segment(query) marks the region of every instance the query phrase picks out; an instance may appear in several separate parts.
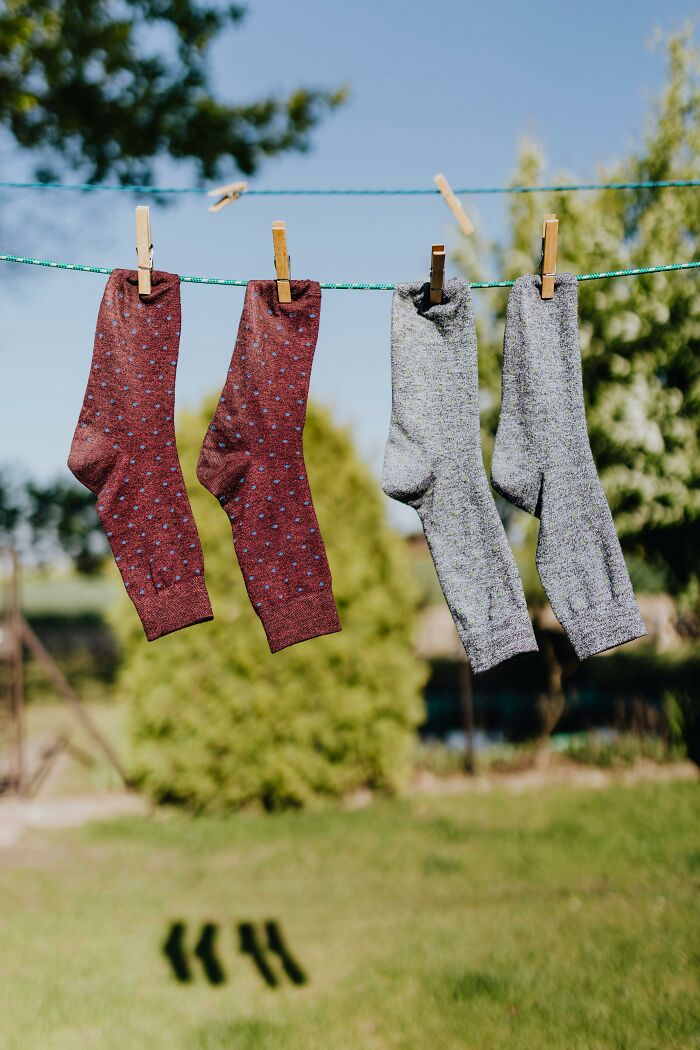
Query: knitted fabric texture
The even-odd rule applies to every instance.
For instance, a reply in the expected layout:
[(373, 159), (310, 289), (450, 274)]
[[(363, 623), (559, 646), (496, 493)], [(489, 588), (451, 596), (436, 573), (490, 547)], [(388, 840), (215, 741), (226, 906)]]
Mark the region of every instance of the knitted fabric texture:
[(481, 453), (476, 334), (473, 308), (468, 282), (453, 278), (445, 283), (442, 304), (430, 306), (427, 284), (398, 284), (392, 304), (392, 414), (381, 484), (387, 495), (418, 510), (445, 597), (474, 672), (485, 671), (513, 655), (537, 649), (521, 583), (488, 483)]
[(180, 335), (180, 296), (178, 275), (154, 271), (150, 296), (139, 296), (137, 277), (134, 271), (116, 270), (109, 277), (99, 311), (90, 376), (68, 461), (69, 470), (97, 496), (97, 509), (126, 588), (136, 608), (149, 641), (213, 617), (203, 577), (202, 552), (178, 460), (173, 417), (176, 370)]
[(578, 333), (578, 283), (571, 273), (556, 276), (554, 298), (542, 301), (539, 276), (525, 276), (516, 281), (508, 302), (504, 347), (502, 402), (492, 464), (492, 478), (495, 488), (513, 504), (541, 519), (536, 558), (539, 575), (555, 614), (581, 659), (647, 634), (636, 602), (607, 501), (600, 485), (589, 442), (585, 414)]
[(279, 303), (276, 281), (251, 281), (247, 287), (241, 321), (226, 383), (200, 454), (197, 471), (200, 481), (220, 502), (231, 520), (235, 549), (251, 602), (260, 617), (272, 652), (311, 638), (341, 630), (332, 591), (331, 574), (313, 505), (303, 455), (303, 433), (311, 368), (318, 335), (321, 295), (319, 283), (308, 281), (291, 281), (292, 303)]

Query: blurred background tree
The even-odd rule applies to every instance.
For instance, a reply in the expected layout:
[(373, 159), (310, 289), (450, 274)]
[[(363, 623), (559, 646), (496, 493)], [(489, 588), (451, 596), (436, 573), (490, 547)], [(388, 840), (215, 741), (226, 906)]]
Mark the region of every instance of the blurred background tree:
[[(580, 326), (584, 391), (592, 450), (623, 546), (630, 559), (646, 564), (645, 582), (662, 585), (675, 595), (697, 598), (700, 589), (700, 302), (694, 273), (674, 272), (624, 279), (579, 284)], [(558, 270), (580, 273), (654, 265), (668, 260), (691, 261), (699, 258), (700, 197), (695, 190), (656, 190), (546, 194), (518, 194), (512, 195), (510, 244), (491, 249), (498, 272), (511, 279), (537, 269), (540, 245), (538, 235), (545, 209), (560, 217)], [(683, 179), (694, 173), (700, 153), (700, 56), (687, 32), (668, 40), (668, 84), (653, 110), (642, 149), (599, 175), (603, 182)], [(490, 449), (498, 419), (503, 326), (508, 290), (491, 299), (492, 308), (481, 317), (481, 384), (485, 394), (485, 446)], [(535, 142), (524, 142), (512, 185), (544, 183), (544, 154)], [(538, 524), (509, 510), (508, 514), (532, 540)], [(461, 257), (468, 273), (474, 274), (472, 255)], [(574, 181), (561, 174), (556, 181)]]
[(44, 483), (21, 477), (7, 468), (0, 467), (0, 546), (10, 546), (18, 551), (26, 563), (34, 566), (47, 565), (66, 558), (79, 572), (92, 575), (100, 569), (108, 552), (108, 545), (96, 511), (94, 498), (89, 491), (75, 484), (73, 480), (60, 478)]
[[(584, 390), (591, 446), (636, 589), (671, 592), (692, 619), (696, 619), (700, 592), (700, 306), (695, 273), (673, 272), (633, 278), (579, 284), (580, 329)], [(654, 265), (670, 260), (689, 261), (699, 258), (700, 197), (695, 190), (652, 189), (511, 195), (510, 238), (507, 245), (463, 244), (458, 258), (473, 280), (491, 265), (509, 280), (537, 270), (540, 248), (539, 232), (545, 211), (555, 212), (560, 220), (558, 270), (580, 273)], [(672, 36), (667, 43), (668, 74), (665, 89), (653, 108), (641, 149), (599, 175), (604, 182), (684, 179), (695, 173), (700, 152), (700, 56), (689, 31)], [(490, 458), (499, 412), (504, 319), (508, 290), (493, 293), (480, 316), (480, 377), (483, 399), (484, 448)], [(539, 522), (499, 501), (516, 552), (536, 627), (548, 608), (533, 562)], [(543, 734), (555, 726), (564, 706), (563, 680), (577, 665), (569, 646), (557, 646), (547, 632), (539, 630), (540, 647), (547, 667), (548, 688), (541, 698)], [(548, 181), (564, 183), (576, 180), (563, 174), (546, 180), (543, 150), (535, 141), (523, 142), (512, 185), (536, 185)]]
[(343, 632), (307, 642), (270, 656), (261, 624), (250, 605), (234, 554), (229, 523), (216, 501), (197, 483), (194, 468), (201, 441), (215, 408), (213, 399), (198, 413), (184, 414), (177, 429), (180, 456), (204, 550), (207, 580), (215, 616), (214, 621), (147, 645), (131, 604), (123, 598), (115, 624), (124, 654), (118, 689), (130, 706), (134, 772), (151, 798), (200, 808), (223, 809), (257, 803), (267, 808), (303, 805), (325, 796), (340, 796), (363, 786), (395, 791), (408, 773), (416, 729), (423, 716), (422, 688), (426, 677), (425, 665), (415, 654), (417, 589), (409, 573), (404, 541), (387, 526), (378, 484), (355, 454), (348, 434), (333, 424), (328, 413), (311, 404), (305, 434), (305, 452), (312, 492), (331, 567)]
[[(193, 805), (239, 805), (256, 798), (268, 805), (294, 804), (364, 783), (397, 784), (417, 714), (422, 668), (414, 660), (404, 619), (388, 619), (381, 592), (394, 602), (396, 571), (408, 590), (405, 622), (410, 624), (415, 604), (410, 581), (422, 565), (416, 557), (407, 576), (399, 540), (379, 528), (380, 545), (371, 537), (382, 512), (376, 482), (355, 463), (365, 481), (361, 505), (347, 508), (342, 489), (345, 467), (320, 475), (333, 509), (326, 531), (340, 599), (348, 604), (347, 631), (271, 659), (241, 586), (227, 531), (219, 532), (208, 561), (225, 585), (215, 625), (145, 647), (132, 613), (122, 614), (119, 631), (128, 657), (121, 691), (132, 691), (138, 762), (151, 795), (181, 799)], [(184, 161), (204, 179), (231, 165), (249, 174), (268, 156), (305, 147), (319, 119), (342, 101), (343, 92), (305, 89), (238, 108), (215, 97), (208, 79), (212, 46), (241, 21), (242, 9), (194, 0), (127, 0), (118, 7), (105, 0), (11, 1), (0, 10), (0, 118), (19, 146), (37, 156), (39, 178), (53, 177), (52, 165), (82, 173), (84, 178), (150, 182), (160, 157)], [(667, 592), (677, 605), (680, 645), (700, 635), (699, 521), (700, 307), (694, 274), (678, 273), (580, 284), (581, 340), (588, 419), (593, 450), (637, 591)], [(491, 272), (513, 277), (537, 268), (541, 214), (556, 209), (561, 221), (559, 268), (579, 272), (697, 258), (700, 199), (695, 189), (513, 195), (507, 244), (493, 246), (475, 236), (459, 250), (464, 270), (473, 279)], [(31, 566), (67, 559), (85, 576), (100, 568), (107, 549), (90, 494), (68, 478), (39, 483), (6, 470), (0, 477), (0, 540), (17, 546)], [(604, 182), (680, 178), (694, 173), (700, 148), (699, 54), (687, 32), (668, 40), (668, 82), (652, 113), (642, 147), (599, 175)], [(528, 684), (517, 674), (519, 694), (502, 722), (512, 727), (536, 694), (537, 717), (524, 719), (521, 735), (548, 735), (590, 668), (578, 672), (565, 636), (556, 631), (533, 565), (538, 522), (500, 502), (516, 552), (540, 642)], [(488, 292), (478, 297), (484, 447), (489, 455), (498, 415), (503, 320), (508, 292)], [(699, 688), (691, 672), (668, 700), (678, 725), (698, 727)], [(345, 522), (353, 522), (359, 552), (365, 551), (377, 577), (360, 603), (353, 589), (356, 572)], [(545, 182), (543, 150), (530, 140), (522, 145), (514, 184)], [(635, 648), (621, 653), (615, 686), (609, 658), (594, 687), (609, 697), (629, 683)], [(86, 649), (79, 630), (47, 622), (37, 625), (69, 673), (68, 632)], [(199, 743), (182, 767), (180, 755), (191, 726), (177, 729), (177, 717), (198, 718), (186, 697), (205, 695), (198, 705), (212, 725), (191, 734)], [(111, 594), (109, 565), (104, 579), (69, 581), (99, 595)], [(226, 623), (226, 637), (218, 653), (201, 640)], [(495, 676), (477, 685), (481, 696), (500, 691), (493, 706), (505, 703)], [(246, 770), (226, 794), (220, 783), (225, 767)], [(192, 449), (203, 433), (202, 418), (187, 421)], [(312, 762), (298, 756), (328, 730)], [(205, 534), (226, 524), (209, 522), (210, 508), (201, 503)], [(311, 445), (308, 456), (325, 470), (323, 455)], [(95, 643), (95, 664), (104, 658), (102, 633)], [(196, 512), (203, 496), (196, 482), (192, 490)], [(309, 435), (323, 419), (312, 409)], [(369, 620), (354, 620), (372, 599)], [(647, 691), (657, 699), (663, 692), (654, 680)], [(327, 419), (329, 445), (339, 439)], [(658, 672), (665, 683), (671, 674), (664, 663)], [(368, 730), (377, 711), (378, 737)], [(513, 689), (513, 668), (503, 669)], [(329, 757), (337, 745), (337, 771)], [(157, 758), (159, 738), (168, 744)]]
[(310, 146), (310, 134), (325, 114), (344, 101), (345, 89), (323, 90), (302, 86), (286, 96), (272, 94), (240, 106), (218, 98), (210, 85), (211, 48), (229, 26), (239, 26), (246, 12), (246, 5), (192, 0), (97, 0), (7, 0), (0, 11), (0, 121), (21, 149), (39, 154), (37, 177), (48, 182), (56, 177), (56, 162), (94, 182), (113, 175), (124, 183), (152, 184), (154, 160), (161, 157), (192, 161), (200, 177), (208, 179), (233, 168), (250, 176), (265, 158)]

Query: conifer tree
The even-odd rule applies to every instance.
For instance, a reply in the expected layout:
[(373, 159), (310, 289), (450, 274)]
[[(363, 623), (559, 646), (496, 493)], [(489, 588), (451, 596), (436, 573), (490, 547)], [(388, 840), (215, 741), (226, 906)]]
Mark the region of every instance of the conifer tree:
[(147, 644), (131, 605), (125, 599), (116, 620), (124, 655), (119, 689), (130, 705), (134, 769), (145, 791), (157, 800), (179, 802), (194, 808), (228, 809), (256, 803), (268, 808), (305, 805), (325, 796), (337, 796), (362, 786), (395, 791), (406, 774), (415, 733), (423, 711), (421, 692), (426, 670), (412, 649), (417, 596), (407, 566), (403, 541), (387, 526), (379, 486), (355, 454), (348, 434), (333, 424), (328, 413), (310, 404), (305, 434), (305, 454), (314, 502), (327, 549), (342, 627), (341, 633), (308, 641), (271, 656), (262, 627), (250, 605), (235, 558), (227, 516), (194, 476), (195, 459), (214, 408), (210, 401), (197, 413), (184, 415), (177, 432), (180, 455), (204, 551), (206, 577), (216, 619)]

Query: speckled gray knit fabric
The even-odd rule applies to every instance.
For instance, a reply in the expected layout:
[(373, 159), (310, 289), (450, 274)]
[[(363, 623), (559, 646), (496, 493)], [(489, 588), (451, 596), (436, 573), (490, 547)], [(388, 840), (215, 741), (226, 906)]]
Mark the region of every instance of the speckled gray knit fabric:
[(476, 335), (469, 284), (461, 278), (446, 281), (441, 305), (429, 306), (428, 284), (401, 284), (396, 286), (392, 308), (392, 415), (382, 477), (385, 494), (418, 510), (446, 600), (474, 671), (481, 672), (516, 654), (537, 649), (521, 583), (488, 483), (481, 455)]
[(588, 439), (583, 396), (578, 328), (578, 283), (572, 274), (561, 274), (556, 277), (554, 298), (542, 301), (538, 275), (518, 278), (509, 299), (505, 329), (502, 404), (492, 463), (492, 479), (495, 489), (517, 506), (541, 518), (536, 559), (539, 576), (555, 613), (581, 659), (647, 634), (636, 602), (606, 499), (600, 484)]

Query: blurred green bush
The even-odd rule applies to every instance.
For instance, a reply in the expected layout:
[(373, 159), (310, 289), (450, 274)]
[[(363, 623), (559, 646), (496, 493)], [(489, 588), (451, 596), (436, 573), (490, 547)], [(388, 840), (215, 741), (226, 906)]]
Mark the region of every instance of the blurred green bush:
[(338, 796), (363, 786), (391, 791), (398, 788), (409, 769), (416, 727), (424, 716), (422, 692), (427, 670), (412, 649), (419, 592), (408, 570), (404, 541), (387, 526), (378, 484), (355, 454), (348, 433), (333, 424), (328, 413), (310, 404), (305, 434), (306, 462), (315, 504), (330, 563), (343, 632), (300, 644), (271, 656), (261, 624), (250, 605), (235, 558), (228, 519), (212, 496), (198, 484), (194, 471), (198, 451), (216, 405), (210, 399), (197, 414), (184, 414), (177, 431), (180, 456), (204, 550), (207, 582), (216, 619), (147, 644), (131, 604), (124, 599), (114, 618), (124, 656), (117, 687), (130, 705), (133, 775), (152, 798), (200, 809), (223, 810), (258, 804), (268, 809), (306, 805), (325, 796)]
[(685, 687), (666, 691), (664, 707), (670, 737), (674, 744), (683, 746), (688, 756), (696, 765), (700, 766), (700, 680), (696, 677), (693, 684), (689, 684)]

